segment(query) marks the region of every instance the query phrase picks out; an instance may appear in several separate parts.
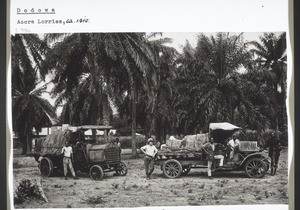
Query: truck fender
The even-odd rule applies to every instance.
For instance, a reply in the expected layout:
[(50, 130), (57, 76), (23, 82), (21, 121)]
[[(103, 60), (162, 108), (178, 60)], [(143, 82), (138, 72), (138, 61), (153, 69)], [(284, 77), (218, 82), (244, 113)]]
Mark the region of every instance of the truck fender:
[(262, 159), (260, 158), (268, 159), (261, 153), (254, 153), (252, 154), (251, 154), (245, 157), (244, 159), (240, 164), (241, 166), (244, 165), (245, 162), (250, 158), (254, 158), (254, 157)]

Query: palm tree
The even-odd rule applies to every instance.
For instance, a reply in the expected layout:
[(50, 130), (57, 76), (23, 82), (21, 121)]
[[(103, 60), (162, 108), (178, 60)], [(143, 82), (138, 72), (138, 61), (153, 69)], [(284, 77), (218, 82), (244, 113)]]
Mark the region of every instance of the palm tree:
[(153, 53), (155, 57), (155, 62), (157, 67), (155, 77), (156, 75), (155, 82), (151, 91), (148, 95), (150, 95), (149, 99), (147, 103), (148, 117), (148, 127), (147, 129), (149, 134), (155, 132), (156, 139), (160, 141), (164, 139), (166, 135), (166, 133), (171, 131), (174, 119), (173, 110), (174, 110), (173, 103), (173, 96), (175, 89), (174, 84), (174, 80), (176, 76), (176, 60), (179, 53), (173, 47), (169, 47), (165, 44), (171, 43), (173, 41), (169, 38), (156, 38), (163, 33), (150, 33), (147, 38), (149, 40), (148, 44)]
[(51, 125), (51, 118), (56, 118), (55, 110), (47, 100), (41, 97), (44, 91), (45, 93), (46, 85), (41, 86), (38, 75), (40, 68), (43, 54), (47, 51), (47, 46), (36, 34), (20, 35), (19, 34), (11, 37), (12, 55), (12, 103), (13, 125), (13, 129), (18, 135), (22, 143), (22, 154), (28, 153), (31, 151), (31, 139), (32, 129), (40, 130), (42, 126)]
[[(65, 124), (77, 125), (92, 124), (98, 124), (98, 120), (102, 115), (102, 101), (98, 102), (97, 96), (90, 91), (92, 87), (91, 86), (91, 76), (86, 77), (82, 79), (78, 85), (78, 86), (74, 88), (72, 95), (67, 98), (63, 106), (62, 112), (60, 116), (60, 121)], [(112, 116), (112, 109), (109, 115)]]
[(237, 119), (237, 115), (243, 115), (243, 122), (249, 126), (254, 126), (260, 123), (260, 126), (264, 126), (265, 117), (260, 114), (244, 92), (244, 82), (239, 71), (244, 65), (251, 61), (251, 57), (243, 43), (242, 34), (238, 35), (231, 35), (228, 33), (217, 33), (216, 36), (207, 37), (205, 34), (199, 34), (197, 46), (194, 50), (187, 44), (184, 50), (183, 56), (179, 60), (179, 73), (180, 77), (177, 82), (179, 95), (177, 106), (177, 112), (180, 117), (179, 119), (178, 126), (184, 127), (186, 131), (192, 132), (207, 131), (207, 126), (210, 122), (227, 121), (242, 125)]
[(256, 56), (256, 64), (255, 66), (256, 72), (260, 74), (262, 79), (261, 83), (262, 85), (266, 84), (271, 87), (269, 94), (273, 100), (268, 103), (269, 109), (273, 109), (273, 117), (275, 124), (276, 130), (286, 130), (287, 117), (286, 112), (286, 107), (285, 103), (286, 97), (287, 85), (286, 81), (287, 77), (287, 68), (286, 61), (287, 57), (286, 50), (286, 33), (281, 33), (278, 37), (273, 33), (264, 33), (264, 35), (260, 37), (260, 42), (255, 41), (248, 43), (255, 48), (251, 50)]
[(82, 81), (82, 76), (87, 74), (90, 79), (90, 93), (95, 95), (98, 104), (97, 108), (102, 107), (103, 111), (102, 119), (98, 119), (98, 123), (107, 124), (109, 119), (110, 107), (108, 103), (110, 100), (115, 101), (121, 100), (125, 93), (130, 96), (132, 113), (131, 117), (132, 131), (132, 144), (133, 156), (137, 156), (135, 139), (136, 127), (136, 111), (137, 93), (139, 88), (150, 89), (152, 76), (154, 72), (154, 61), (153, 56), (149, 48), (145, 43), (145, 34), (141, 33), (99, 33), (97, 34), (76, 34), (64, 35), (59, 42), (55, 43), (50, 53), (46, 56), (47, 60), (45, 64), (47, 70), (53, 69), (55, 76), (53, 81), (55, 85), (54, 94), (58, 95), (57, 103), (60, 104), (64, 101), (72, 96), (75, 88)]

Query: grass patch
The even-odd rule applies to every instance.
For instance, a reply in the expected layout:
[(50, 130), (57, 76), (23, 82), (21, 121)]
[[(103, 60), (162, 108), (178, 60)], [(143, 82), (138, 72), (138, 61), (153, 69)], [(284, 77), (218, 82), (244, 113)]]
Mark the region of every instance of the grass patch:
[(90, 196), (92, 197), (88, 197), (85, 201), (87, 204), (92, 205), (102, 204), (106, 202), (106, 201), (103, 200), (102, 196)]

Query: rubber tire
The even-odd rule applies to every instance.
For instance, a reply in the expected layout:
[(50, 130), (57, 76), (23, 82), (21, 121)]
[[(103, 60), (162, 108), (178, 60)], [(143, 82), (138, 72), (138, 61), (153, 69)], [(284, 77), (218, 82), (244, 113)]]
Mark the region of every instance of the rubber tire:
[(182, 169), (183, 167), (182, 174), (182, 175), (186, 175), (190, 172), (191, 168), (191, 166), (189, 165), (187, 166), (183, 166)]
[[(180, 177), (180, 174), (181, 176), (183, 170), (182, 167), (181, 163), (178, 161), (174, 159), (170, 159), (166, 161), (165, 161), (162, 166), (164, 175), (168, 178), (172, 178), (172, 179)], [(172, 175), (169, 170), (169, 167), (173, 165), (176, 169), (176, 174)]]
[(128, 172), (128, 168), (126, 164), (124, 162), (120, 162), (117, 166), (116, 173), (121, 176), (126, 176), (127, 172)]
[(101, 167), (102, 166), (97, 165), (93, 165), (90, 169), (90, 176), (93, 180), (97, 180), (98, 181), (102, 180), (102, 179), (104, 175), (104, 173)]
[(40, 162), (39, 164), (39, 168), (42, 175), (42, 176), (46, 177), (50, 177), (53, 173), (54, 168), (53, 163), (51, 159), (47, 157), (43, 157)]
[[(264, 161), (259, 158), (249, 158), (251, 159), (247, 160), (244, 167), (246, 174), (249, 178), (261, 178), (265, 175), (267, 171), (267, 167)], [(251, 169), (251, 167), (253, 168), (254, 166), (249, 165), (254, 163), (255, 162), (261, 165), (261, 167), (259, 167), (263, 170), (262, 173), (258, 174), (251, 175), (253, 174), (250, 173), (249, 166)], [(264, 168), (261, 168), (262, 166)]]

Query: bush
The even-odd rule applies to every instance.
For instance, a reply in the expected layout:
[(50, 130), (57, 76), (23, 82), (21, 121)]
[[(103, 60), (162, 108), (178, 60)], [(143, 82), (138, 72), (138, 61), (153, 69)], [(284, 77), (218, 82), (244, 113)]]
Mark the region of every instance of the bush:
[[(130, 136), (119, 136), (115, 135), (110, 137), (113, 142), (116, 138), (119, 138), (121, 144), (121, 148), (124, 149), (131, 149), (132, 143), (132, 137)], [(146, 143), (146, 141), (145, 136), (141, 135), (137, 135), (136, 138), (137, 149), (145, 145)], [(96, 142), (100, 144), (104, 144), (107, 143), (105, 138), (103, 137), (97, 137)]]
[[(260, 133), (254, 130), (246, 130), (243, 132), (239, 132), (238, 135), (238, 139), (242, 141), (257, 141), (258, 143), (258, 145), (263, 146), (270, 140), (271, 134), (273, 132), (275, 132), (276, 131), (272, 129), (268, 129), (264, 131), (263, 131)], [(288, 145), (288, 137), (287, 132), (279, 132), (279, 138), (283, 145), (286, 146)]]
[(34, 180), (24, 179), (20, 181), (19, 185), (15, 191), (14, 194), (14, 203), (16, 204), (20, 204), (31, 198), (35, 198), (43, 200), (47, 202), (49, 202), (48, 201), (43, 191), (43, 190), (37, 180), (33, 179)]
[[(130, 136), (121, 136), (123, 137), (118, 137), (120, 141), (121, 145), (121, 148), (124, 149), (130, 149), (132, 146), (132, 137)], [(136, 142), (137, 148), (139, 148), (145, 145), (146, 144), (146, 140), (144, 136), (139, 136), (141, 135), (137, 136), (136, 137)]]

